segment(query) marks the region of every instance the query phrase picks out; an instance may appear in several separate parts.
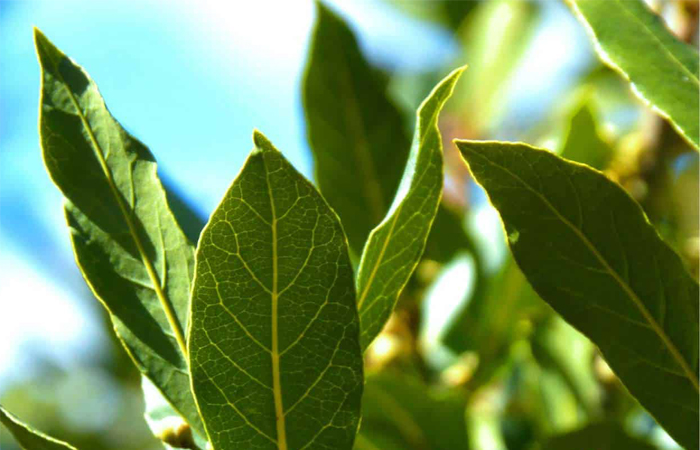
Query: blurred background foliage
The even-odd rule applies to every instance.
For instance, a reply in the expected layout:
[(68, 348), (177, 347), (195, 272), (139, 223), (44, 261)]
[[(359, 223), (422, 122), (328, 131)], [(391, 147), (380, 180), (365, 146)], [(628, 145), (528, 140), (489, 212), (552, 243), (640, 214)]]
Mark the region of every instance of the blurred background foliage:
[[(591, 343), (557, 316), (533, 292), (508, 253), (497, 216), (473, 181), (451, 142), (452, 138), (525, 141), (604, 171), (639, 201), (663, 237), (681, 254), (693, 275), (698, 273), (698, 155), (667, 123), (639, 102), (621, 77), (598, 62), (582, 28), (564, 4), (553, 0), (424, 1), (378, 0), (359, 2), (330, 2), (356, 33), (363, 54), (375, 68), (410, 131), (418, 103), (448, 70), (464, 63), (470, 66), (440, 121), (446, 155), (446, 180), (442, 210), (424, 257), (387, 327), (368, 351), (362, 428), (357, 449), (623, 449), (676, 448), (670, 439), (626, 392)], [(50, 1), (0, 1), (0, 238), (1, 244), (0, 403), (37, 428), (85, 449), (162, 449), (145, 426), (139, 376), (109, 330), (109, 322), (75, 270), (60, 216), (59, 200), (40, 164), (35, 122), (39, 72), (31, 49), (31, 25), (36, 24), (92, 73), (117, 118), (144, 140), (158, 157), (173, 208), (194, 242), (206, 217), (247, 154), (250, 130), (255, 126), (270, 134), (296, 166), (311, 177), (313, 164), (306, 140), (299, 91), (313, 15), (312, 2), (283, 7), (277, 2), (220, 9), (210, 2), (105, 2), (99, 6), (73, 0), (62, 10)], [(680, 39), (698, 46), (698, 5), (697, 1), (649, 0)], [(246, 21), (261, 22), (271, 17), (272, 27), (247, 40), (227, 28)], [(7, 432), (0, 431), (0, 449), (17, 449)]]

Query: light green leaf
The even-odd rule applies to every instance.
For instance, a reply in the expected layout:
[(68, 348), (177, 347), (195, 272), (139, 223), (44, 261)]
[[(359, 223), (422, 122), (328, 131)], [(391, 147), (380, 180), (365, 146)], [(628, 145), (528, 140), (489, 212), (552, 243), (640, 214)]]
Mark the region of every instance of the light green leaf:
[(363, 382), (363, 363), (359, 343), (359, 330), (352, 270), (342, 229), (337, 217), (313, 186), (294, 169), (263, 135), (256, 131), (254, 135), (255, 148), (205, 228), (199, 243), (192, 301), (192, 319), (189, 343), (193, 387), (206, 429), (215, 450), (245, 449), (351, 449), (358, 426)]
[(655, 14), (640, 0), (567, 0), (578, 17), (587, 28), (601, 59), (630, 81), (636, 94), (671, 122), (676, 129), (697, 148), (700, 147), (699, 91), (699, 60), (697, 51), (679, 40), (667, 29), (661, 18)]
[(586, 164), (594, 168), (601, 170), (606, 169), (613, 155), (613, 149), (603, 138), (598, 130), (597, 124), (597, 120), (592, 110), (590, 101), (583, 100), (574, 109), (569, 120), (568, 128), (565, 139), (561, 148), (560, 154), (564, 157), (570, 160)]
[(698, 285), (685, 270), (680, 259), (660, 238), (637, 203), (620, 187), (598, 172), (585, 166), (567, 161), (549, 152), (521, 144), (486, 142), (455, 141), (476, 179), (486, 190), (493, 205), (499, 210), (513, 255), (532, 286), (543, 299), (598, 346), (611, 367), (629, 390), (639, 401), (676, 440), (689, 448), (698, 448)]
[(0, 405), (0, 421), (10, 432), (21, 446), (27, 450), (76, 450), (74, 447), (64, 442), (57, 440), (29, 427), (7, 411)]
[[(540, 5), (536, 2), (516, 0), (491, 0), (478, 3), (459, 29), (459, 39), (464, 49), (464, 55), (462, 59), (468, 63), (470, 69), (465, 75), (464, 88), (459, 103), (467, 106), (464, 110), (463, 125), (471, 136), (481, 136), (492, 131), (494, 127), (507, 109), (508, 82), (513, 75), (524, 54), (533, 35), (539, 14)], [(453, 3), (473, 3), (471, 2), (449, 2)]]
[(531, 345), (533, 354), (540, 366), (560, 375), (590, 420), (597, 419), (601, 413), (602, 392), (593, 370), (595, 348), (589, 340), (556, 315), (552, 315), (538, 325), (531, 340)]
[(351, 248), (355, 254), (359, 255), (371, 230), (384, 218), (401, 179), (402, 171), (408, 156), (410, 143), (399, 111), (386, 95), (386, 86), (361, 53), (353, 33), (343, 20), (321, 3), (317, 2), (317, 17), (303, 84), (303, 100), (309, 141), (315, 162), (315, 176), (320, 190), (341, 219)]
[(190, 282), (194, 267), (194, 251), (176, 222), (168, 206), (165, 193), (156, 173), (156, 165), (152, 155), (144, 145), (128, 134), (110, 114), (95, 84), (83, 70), (53, 45), (39, 30), (35, 30), (35, 41), (42, 72), (40, 116), (40, 135), (45, 164), (52, 179), (65, 196), (65, 211), (77, 262), (90, 288), (108, 310), (117, 334), (140, 371), (151, 379), (169, 401), (196, 430), (203, 431), (189, 387), (184, 330), (187, 322)]
[(363, 419), (355, 450), (378, 448), (383, 450), (404, 449), (439, 450), (466, 449), (468, 445), (465, 414), (466, 398), (462, 393), (433, 391), (416, 379), (399, 373), (385, 372), (368, 377), (363, 398)]
[(546, 441), (542, 448), (544, 450), (653, 450), (657, 447), (646, 442), (631, 436), (623, 429), (621, 424), (610, 422), (601, 422), (592, 424), (577, 430), (562, 434), (553, 436)]
[(410, 155), (398, 190), (387, 216), (371, 233), (362, 254), (357, 281), (358, 303), (361, 325), (361, 345), (364, 350), (380, 332), (394, 308), (399, 294), (408, 281), (420, 259), (441, 199), (443, 180), (443, 160), (441, 136), (437, 125), (439, 112), (451, 94), (458, 79), (465, 68), (458, 68), (438, 84), (418, 109), (416, 128)]

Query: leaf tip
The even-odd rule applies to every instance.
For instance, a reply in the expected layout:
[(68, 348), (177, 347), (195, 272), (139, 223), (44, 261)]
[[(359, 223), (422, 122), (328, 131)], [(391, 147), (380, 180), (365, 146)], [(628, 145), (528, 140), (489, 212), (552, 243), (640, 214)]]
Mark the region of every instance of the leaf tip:
[(276, 150), (272, 144), (269, 140), (263, 133), (256, 129), (253, 129), (253, 139), (255, 150), (262, 152), (272, 150)]

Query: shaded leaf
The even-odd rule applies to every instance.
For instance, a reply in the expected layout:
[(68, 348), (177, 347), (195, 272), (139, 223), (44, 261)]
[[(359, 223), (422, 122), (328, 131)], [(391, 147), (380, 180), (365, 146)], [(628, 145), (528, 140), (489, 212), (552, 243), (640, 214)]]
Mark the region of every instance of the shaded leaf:
[(595, 423), (574, 431), (554, 436), (548, 439), (542, 447), (543, 450), (588, 450), (592, 449), (599, 450), (654, 450), (656, 447), (646, 442), (631, 436), (625, 431), (620, 424), (612, 422), (603, 422), (601, 423)]
[(195, 395), (211, 442), (216, 450), (239, 448), (254, 449), (351, 448), (358, 427), (363, 383), (363, 364), (359, 343), (359, 330), (352, 270), (342, 229), (337, 217), (313, 186), (294, 169), (263, 135), (256, 131), (254, 135), (255, 148), (205, 228), (199, 243), (192, 301), (192, 321), (190, 333), (190, 364)]
[(17, 418), (0, 406), (0, 421), (10, 432), (21, 446), (27, 450), (77, 450), (73, 446), (48, 436), (34, 429), (23, 423)]
[(83, 70), (53, 45), (39, 30), (35, 30), (36, 47), (42, 71), (40, 134), (44, 159), (48, 172), (65, 197), (65, 211), (77, 262), (90, 288), (108, 310), (117, 334), (140, 371), (151, 379), (169, 401), (195, 429), (203, 431), (189, 387), (184, 330), (187, 323), (190, 282), (194, 267), (194, 252), (168, 207), (165, 193), (156, 173), (156, 165), (152, 155), (144, 145), (128, 134), (110, 114), (95, 84)]
[(698, 95), (700, 91), (698, 52), (689, 45), (678, 40), (666, 27), (660, 17), (655, 14), (640, 0), (567, 0), (578, 17), (587, 28), (595, 44), (596, 50), (603, 61), (629, 80), (635, 93), (671, 122), (676, 129), (698, 149), (700, 145), (700, 121), (698, 113), (700, 106)]
[(499, 210), (513, 255), (529, 281), (540, 296), (599, 347), (609, 364), (628, 389), (676, 440), (689, 448), (698, 448), (698, 285), (685, 270), (680, 259), (659, 237), (636, 202), (620, 187), (596, 171), (527, 145), (492, 142), (455, 141), (476, 179), (485, 189), (493, 205)]
[[(468, 445), (465, 412), (467, 398), (455, 393), (433, 391), (416, 379), (398, 373), (386, 372), (372, 375), (367, 379), (362, 409), (363, 415), (362, 425), (355, 450), (378, 448), (384, 450), (399, 449), (442, 450), (467, 449)], [(363, 445), (363, 441), (368, 441), (369, 445)]]
[(464, 68), (458, 68), (438, 84), (418, 109), (416, 129), (410, 155), (398, 190), (388, 214), (378, 226), (371, 232), (362, 254), (357, 281), (358, 303), (361, 325), (361, 345), (364, 351), (382, 329), (394, 308), (399, 294), (408, 281), (420, 259), (440, 202), (443, 183), (443, 161), (441, 135), (437, 126), (439, 113), (452, 92), (456, 83)]
[(398, 186), (409, 151), (410, 141), (405, 132), (401, 114), (386, 94), (386, 86), (361, 53), (353, 33), (343, 20), (320, 2), (316, 2), (317, 17), (303, 84), (303, 100), (309, 141), (315, 163), (315, 175), (320, 191), (340, 217), (352, 251), (359, 255), (371, 230), (383, 219)]

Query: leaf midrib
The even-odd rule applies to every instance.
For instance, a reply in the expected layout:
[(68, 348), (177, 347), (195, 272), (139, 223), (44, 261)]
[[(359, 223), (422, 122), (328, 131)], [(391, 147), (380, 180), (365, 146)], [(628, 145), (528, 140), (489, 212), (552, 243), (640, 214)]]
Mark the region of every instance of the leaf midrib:
[(573, 231), (575, 235), (579, 238), (600, 263), (604, 269), (620, 286), (647, 321), (652, 329), (659, 337), (668, 350), (684, 372), (685, 376), (689, 379), (695, 390), (700, 392), (698, 382), (688, 364), (670, 339), (632, 289), (608, 263), (591, 242), (586, 237), (581, 230), (565, 218), (559, 212), (545, 197), (514, 173), (507, 168), (490, 160), (476, 151), (470, 149), (471, 154), (481, 158), (489, 164), (499, 168), (518, 181), (527, 189), (539, 198), (545, 205), (549, 209), (553, 212), (558, 219)]
[(272, 237), (272, 251), (273, 275), (271, 297), (272, 344), (271, 353), (273, 377), (273, 393), (276, 417), (277, 445), (279, 450), (287, 450), (287, 446), (285, 416), (283, 405), (280, 370), (280, 360), (278, 328), (278, 260), (277, 237), (277, 220), (276, 209), (269, 176), (270, 174), (265, 162), (265, 156), (263, 152), (261, 155), (265, 172), (272, 217), (271, 223)]
[[(394, 213), (392, 223), (390, 229), (382, 247), (376, 263), (372, 269), (369, 280), (358, 301), (358, 311), (366, 299), (368, 293), (372, 285), (377, 272), (382, 263), (383, 258), (389, 242), (393, 238), (393, 233), (396, 223), (404, 205), (404, 200), (408, 197), (412, 190), (413, 186), (411, 186)], [(418, 146), (418, 153), (424, 145), (430, 132), (430, 126), (421, 137)], [(442, 105), (438, 105), (434, 110), (427, 123), (432, 123), (433, 121), (439, 113)], [(381, 222), (370, 234), (368, 241), (369, 244), (373, 233), (382, 226)], [(418, 126), (420, 130), (420, 108), (419, 110), (417, 127)], [(442, 189), (440, 189), (440, 196), (442, 192)], [(363, 315), (362, 310), (359, 314)], [(418, 159), (418, 155), (416, 155), (416, 159)]]
[[(111, 173), (104, 158), (103, 151), (97, 140), (91, 127), (77, 100), (52, 59), (48, 62), (54, 65), (55, 76), (62, 84), (86, 131), (112, 193), (115, 198), (124, 219), (135, 243), (158, 298), (165, 313), (179, 347), (185, 360), (187, 356), (187, 348), (184, 338), (184, 334), (169, 301), (161, 287), (159, 278), (150, 259), (147, 255), (127, 208), (116, 186)], [(38, 40), (45, 53), (49, 53), (42, 41)], [(60, 58), (66, 58), (63, 54)]]

